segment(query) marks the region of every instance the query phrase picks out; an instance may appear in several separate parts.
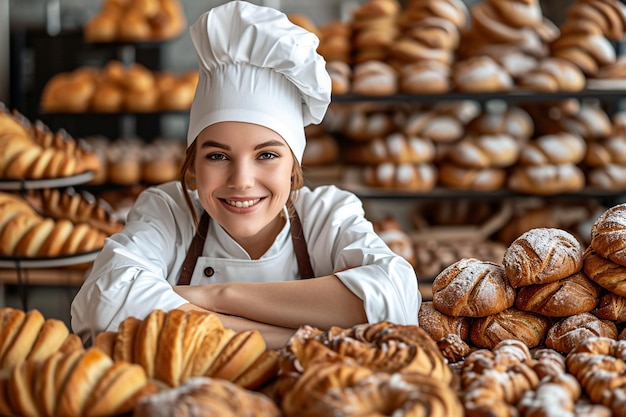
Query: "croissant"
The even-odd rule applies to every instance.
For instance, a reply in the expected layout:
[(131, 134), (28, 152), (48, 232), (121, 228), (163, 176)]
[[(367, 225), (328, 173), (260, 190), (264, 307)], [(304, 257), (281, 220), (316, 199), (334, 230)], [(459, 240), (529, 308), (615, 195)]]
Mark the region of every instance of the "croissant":
[(62, 131), (53, 134), (42, 122), (32, 124), (23, 116), (17, 112), (10, 113), (4, 106), (0, 111), (0, 172), (0, 176), (5, 178), (30, 180), (66, 177), (83, 173), (90, 170), (97, 171), (102, 169), (102, 163), (95, 153), (84, 145)]
[(45, 319), (39, 310), (34, 309), (27, 312), (9, 307), (0, 308), (0, 369), (4, 370), (13, 368), (25, 360), (43, 360), (58, 352), (64, 353), (84, 350), (82, 343), (77, 335), (70, 333), (64, 322), (56, 319)]
[(38, 200), (40, 207), (40, 212), (45, 216), (57, 219), (66, 219), (70, 220), (74, 223), (86, 223), (95, 228), (108, 235), (115, 233), (121, 230), (123, 226), (123, 222), (114, 218), (112, 212), (112, 208), (104, 201), (84, 191), (78, 192), (71, 188), (65, 190), (54, 188), (47, 188), (34, 191), (34, 197)]
[(51, 218), (41, 216), (29, 210), (22, 211), (21, 207), (13, 206), (13, 209), (8, 208), (2, 211), (2, 221), (0, 225), (0, 255), (32, 258), (37, 257), (50, 257), (67, 256), (99, 250), (103, 245), (107, 235), (85, 223), (76, 224), (67, 219), (55, 220)]
[(253, 389), (259, 387), (274, 377), (278, 370), (278, 355), (276, 351), (267, 350), (265, 342), (258, 331), (245, 331), (239, 332), (223, 327), (216, 315), (197, 311), (173, 310), (167, 313), (158, 309), (153, 311), (143, 320), (131, 316), (124, 320), (116, 331), (101, 332), (96, 337), (94, 345), (111, 357), (115, 361), (121, 360), (140, 365), (145, 370), (147, 375), (172, 387), (176, 387), (191, 377), (202, 376), (225, 379), (249, 389)]
[(103, 352), (94, 347), (84, 351), (56, 352), (44, 360), (27, 360), (22, 362), (0, 380), (1, 387), (0, 394), (0, 414), (17, 416), (88, 417), (120, 415), (132, 411), (136, 402), (144, 396), (157, 392), (157, 385), (149, 381), (144, 371), (140, 366), (123, 362), (115, 362)]

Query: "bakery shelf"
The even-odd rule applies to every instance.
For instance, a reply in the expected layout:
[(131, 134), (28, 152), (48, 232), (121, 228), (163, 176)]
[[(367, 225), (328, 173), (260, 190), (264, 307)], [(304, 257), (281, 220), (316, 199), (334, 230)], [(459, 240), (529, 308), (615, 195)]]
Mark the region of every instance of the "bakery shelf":
[(13, 269), (19, 270), (33, 268), (53, 268), (80, 265), (91, 262), (94, 260), (99, 252), (99, 250), (68, 256), (49, 258), (51, 257), (43, 258), (6, 257), (0, 257), (0, 268)]
[(588, 88), (584, 90), (575, 92), (553, 92), (549, 93), (535, 92), (526, 90), (501, 92), (481, 93), (471, 93), (451, 91), (443, 94), (402, 94), (379, 96), (369, 96), (349, 94), (343, 95), (335, 95), (331, 98), (333, 103), (379, 102), (419, 102), (423, 103), (447, 101), (467, 101), (485, 102), (495, 100), (500, 100), (510, 102), (543, 102), (556, 101), (568, 99), (584, 99), (617, 100), (623, 99), (626, 95), (626, 90), (623, 83), (617, 84), (617, 88), (607, 88), (606, 83), (600, 88)]
[(59, 178), (42, 179), (32, 180), (0, 179), (0, 190), (6, 191), (13, 190), (27, 190), (32, 189), (55, 188), (67, 187), (86, 183), (93, 179), (94, 175), (94, 171), (88, 171), (77, 175)]

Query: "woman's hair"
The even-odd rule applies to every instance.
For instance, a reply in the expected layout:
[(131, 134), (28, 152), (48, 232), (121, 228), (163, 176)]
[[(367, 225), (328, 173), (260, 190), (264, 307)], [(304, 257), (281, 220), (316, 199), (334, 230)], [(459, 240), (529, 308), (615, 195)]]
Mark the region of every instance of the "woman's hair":
[[(187, 147), (185, 157), (179, 175), (179, 181), (185, 191), (184, 195), (186, 203), (191, 212), (195, 224), (198, 224), (198, 219), (194, 205), (188, 191), (196, 189), (195, 174), (192, 170), (196, 155), (196, 141), (195, 141)], [(290, 199), (295, 200), (297, 196), (297, 191), (304, 186), (304, 177), (302, 168), (292, 151), (291, 154), (294, 162), (292, 171), (291, 184), (291, 190)]]

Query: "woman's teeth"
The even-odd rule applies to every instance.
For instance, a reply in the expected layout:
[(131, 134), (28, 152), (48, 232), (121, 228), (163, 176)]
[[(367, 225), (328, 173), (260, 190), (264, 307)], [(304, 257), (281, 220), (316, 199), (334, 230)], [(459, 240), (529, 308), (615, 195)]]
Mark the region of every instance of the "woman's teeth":
[(258, 199), (243, 201), (238, 201), (226, 200), (226, 202), (230, 205), (234, 207), (241, 208), (246, 208), (251, 206), (259, 202), (261, 198), (256, 198)]

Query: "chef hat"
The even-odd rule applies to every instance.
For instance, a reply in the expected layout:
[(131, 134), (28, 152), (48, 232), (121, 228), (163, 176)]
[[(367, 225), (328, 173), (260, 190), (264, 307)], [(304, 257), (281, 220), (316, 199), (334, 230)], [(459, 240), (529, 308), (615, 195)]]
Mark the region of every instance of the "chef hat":
[(245, 1), (230, 1), (203, 14), (189, 29), (199, 62), (199, 80), (191, 109), (187, 142), (188, 147), (203, 129), (212, 124), (224, 121), (235, 121), (253, 123), (267, 127), (280, 134), (300, 162), (306, 145), (304, 127), (313, 123), (320, 123), (330, 102), (331, 82), (325, 67), (325, 60), (315, 51), (320, 41), (314, 34), (290, 22), (285, 14), (272, 8), (254, 5)]

